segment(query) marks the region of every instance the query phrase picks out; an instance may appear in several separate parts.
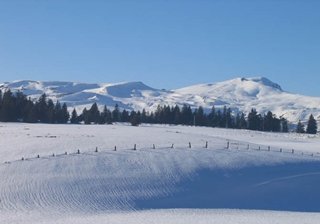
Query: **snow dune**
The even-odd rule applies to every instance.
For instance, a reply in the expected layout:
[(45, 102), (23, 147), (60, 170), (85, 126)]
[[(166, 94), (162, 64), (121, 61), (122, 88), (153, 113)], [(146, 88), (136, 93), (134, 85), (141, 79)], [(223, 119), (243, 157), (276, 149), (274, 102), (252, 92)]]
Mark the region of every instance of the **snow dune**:
[[(181, 223), (190, 220), (194, 223), (226, 223), (231, 220), (235, 223), (269, 223), (277, 218), (284, 223), (302, 223), (298, 220), (310, 220), (306, 223), (317, 223), (318, 213), (310, 213), (320, 211), (318, 190), (320, 186), (319, 176), (320, 157), (317, 153), (319, 142), (319, 136), (304, 136), (293, 134), (279, 134), (234, 130), (192, 127), (149, 125), (134, 127), (123, 125), (50, 125), (28, 124), (7, 124), (2, 123), (0, 127), (0, 177), (0, 219), (7, 223), (90, 223), (94, 222), (125, 223)], [(295, 153), (291, 154), (291, 146), (295, 146)], [(281, 211), (309, 212), (305, 213), (279, 212)], [(217, 209), (243, 209), (241, 210), (215, 210)], [(132, 150), (135, 143), (138, 150)], [(204, 148), (207, 141), (209, 148)], [(113, 151), (115, 144), (118, 151)], [(261, 210), (277, 210), (277, 212)], [(229, 149), (226, 148), (229, 141)]]

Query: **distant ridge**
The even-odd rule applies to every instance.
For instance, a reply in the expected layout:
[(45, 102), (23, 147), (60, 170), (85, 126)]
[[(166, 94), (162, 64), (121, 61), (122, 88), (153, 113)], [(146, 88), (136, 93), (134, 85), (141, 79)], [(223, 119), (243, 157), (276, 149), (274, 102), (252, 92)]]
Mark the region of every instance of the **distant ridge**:
[(306, 121), (311, 113), (319, 120), (320, 118), (320, 97), (313, 97), (290, 93), (282, 89), (280, 85), (264, 77), (242, 77), (215, 83), (199, 84), (169, 91), (156, 89), (149, 86), (141, 82), (101, 83), (87, 83), (56, 81), (44, 81), (22, 80), (10, 82), (5, 82), (0, 85), (0, 89), (4, 90), (8, 88), (14, 91), (21, 91), (30, 97), (36, 99), (45, 92), (49, 98), (67, 103), (69, 107), (76, 107), (79, 111), (86, 107), (90, 107), (93, 102), (97, 102), (99, 106), (106, 105), (111, 108), (117, 103), (121, 108), (128, 109), (154, 111), (159, 104), (164, 105), (180, 105), (187, 104), (194, 108), (201, 106), (208, 111), (214, 106), (217, 108), (221, 108), (225, 106), (232, 108), (234, 112), (241, 111), (248, 113), (252, 108), (256, 108), (259, 113), (265, 113), (270, 110), (279, 117), (282, 116), (295, 123), (299, 120)]

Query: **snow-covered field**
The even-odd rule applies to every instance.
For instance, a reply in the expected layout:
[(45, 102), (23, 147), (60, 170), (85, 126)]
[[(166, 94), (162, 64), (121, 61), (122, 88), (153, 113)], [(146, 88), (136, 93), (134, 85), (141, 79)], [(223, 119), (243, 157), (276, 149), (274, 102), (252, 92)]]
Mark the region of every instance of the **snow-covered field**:
[[(176, 126), (146, 125), (132, 127), (124, 124), (106, 125), (60, 125), (0, 123), (0, 223), (228, 223), (318, 223), (320, 216), (320, 168), (320, 136), (254, 132), (246, 130), (217, 129), (213, 128)], [(133, 150), (135, 143), (137, 150)]]

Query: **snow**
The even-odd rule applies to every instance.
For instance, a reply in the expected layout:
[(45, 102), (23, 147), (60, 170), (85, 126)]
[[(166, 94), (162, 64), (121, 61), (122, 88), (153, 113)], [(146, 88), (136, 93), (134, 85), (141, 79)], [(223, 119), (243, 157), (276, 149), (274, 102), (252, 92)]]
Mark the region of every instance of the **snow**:
[(312, 97), (295, 94), (284, 91), (279, 84), (275, 83), (264, 77), (254, 77), (252, 78), (238, 78), (216, 83), (200, 84), (169, 91), (156, 89), (148, 86), (141, 82), (104, 83), (98, 84), (92, 84), (68, 82), (44, 82), (27, 80), (10, 82), (0, 84), (0, 89), (4, 89), (9, 88), (16, 91), (18, 90), (22, 91), (33, 98), (38, 98), (42, 93), (46, 93), (52, 99), (67, 103), (70, 107), (75, 107), (80, 111), (86, 106), (95, 102), (101, 105), (106, 105), (113, 108), (117, 104), (122, 108), (140, 110), (144, 109), (151, 110), (155, 110), (159, 104), (179, 105), (188, 104), (193, 108), (201, 106), (207, 111), (211, 109), (213, 105), (220, 109), (224, 106), (231, 107), (235, 112), (240, 111), (247, 113), (253, 108), (256, 108), (259, 113), (265, 113), (270, 110), (279, 117), (282, 116), (296, 124), (299, 120), (306, 121), (311, 113), (320, 121), (320, 97)]
[(265, 211), (224, 210), (192, 209), (171, 209), (169, 210), (153, 210), (129, 212), (119, 212), (103, 214), (89, 215), (71, 215), (67, 217), (63, 217), (53, 214), (43, 217), (43, 215), (34, 213), (26, 215), (17, 214), (6, 220), (9, 223), (16, 223), (57, 224), (90, 224), (94, 223), (131, 224), (183, 224), (187, 223), (198, 224), (228, 224), (232, 223), (237, 224), (268, 224), (272, 223), (291, 224), (318, 224), (320, 217), (320, 213), (301, 213), (287, 212)]
[[(320, 196), (318, 190), (320, 186), (319, 175), (320, 162), (319, 135), (283, 134), (212, 128), (162, 125), (143, 125), (139, 127), (133, 127), (126, 124), (104, 125), (63, 125), (0, 123), (0, 221), (6, 223), (187, 223), (318, 223), (320, 208), (319, 204)], [(132, 150), (135, 143), (138, 150)], [(207, 141), (209, 148), (204, 148)], [(292, 155), (291, 148), (296, 149)]]

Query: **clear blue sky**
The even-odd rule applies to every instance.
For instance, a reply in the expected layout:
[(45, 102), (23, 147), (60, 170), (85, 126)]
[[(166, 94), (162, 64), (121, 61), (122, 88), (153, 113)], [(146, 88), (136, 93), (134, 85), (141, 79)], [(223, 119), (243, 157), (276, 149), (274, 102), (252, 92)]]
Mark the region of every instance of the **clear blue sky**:
[(94, 82), (142, 81), (151, 86), (158, 88), (175, 88), (197, 83), (214, 82), (242, 76), (264, 76), (280, 84), (285, 90), (309, 95), (320, 96), (320, 0), (236, 0), (232, 1), (224, 0), (144, 0), (113, 0), (36, 0), (0, 0), (0, 81), (10, 81), (20, 79), (47, 80), (60, 80)]

